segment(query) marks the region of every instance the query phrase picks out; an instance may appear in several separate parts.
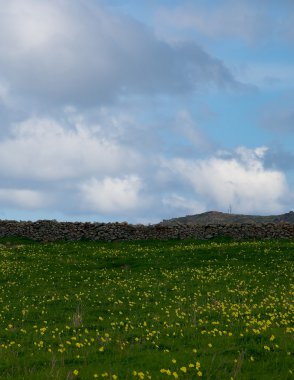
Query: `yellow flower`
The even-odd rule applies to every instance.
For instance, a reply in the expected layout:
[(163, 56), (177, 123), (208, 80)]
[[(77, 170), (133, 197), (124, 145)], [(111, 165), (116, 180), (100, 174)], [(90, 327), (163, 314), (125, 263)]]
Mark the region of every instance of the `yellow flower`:
[(172, 362), (175, 363), (176, 363), (176, 359), (172, 359)]
[(272, 335), (271, 334), (270, 341), (272, 341), (276, 338), (274, 337), (276, 336)]
[(114, 374), (113, 376), (112, 374), (112, 378), (115, 380), (119, 379), (118, 378), (118, 376)]
[(105, 351), (104, 350), (104, 347), (102, 345), (98, 350), (101, 352)]
[(211, 349), (212, 345), (211, 342), (210, 344), (209, 342), (208, 347), (210, 347)]
[(269, 347), (265, 345), (264, 344), (264, 349), (268, 351), (270, 351), (270, 347)]
[(177, 372), (173, 372), (173, 375), (175, 379), (178, 379), (179, 376), (178, 376)]
[(74, 371), (73, 369), (73, 373), (76, 377), (79, 373), (79, 372), (76, 368)]
[(180, 368), (181, 371), (185, 373), (187, 372), (187, 368), (183, 366), (183, 367)]
[(202, 372), (200, 371), (198, 371), (197, 374), (199, 377), (202, 377)]

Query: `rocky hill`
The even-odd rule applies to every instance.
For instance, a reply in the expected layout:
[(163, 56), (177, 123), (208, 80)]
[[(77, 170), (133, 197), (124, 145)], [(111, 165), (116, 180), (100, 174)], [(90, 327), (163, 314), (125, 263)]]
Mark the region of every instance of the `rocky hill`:
[(223, 224), (246, 223), (277, 223), (286, 222), (294, 224), (294, 211), (279, 215), (260, 216), (256, 215), (250, 215), (236, 214), (224, 213), (216, 211), (211, 211), (203, 213), (192, 215), (188, 215), (184, 217), (175, 218), (167, 220), (163, 220), (159, 225), (171, 225), (169, 226), (180, 224), (192, 225), (197, 224), (201, 225), (216, 224)]

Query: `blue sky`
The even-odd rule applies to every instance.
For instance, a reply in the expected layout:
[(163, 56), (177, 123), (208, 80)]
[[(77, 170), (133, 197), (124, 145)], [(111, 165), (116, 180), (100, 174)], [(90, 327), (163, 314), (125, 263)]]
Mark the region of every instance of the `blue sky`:
[(128, 221), (134, 223), (152, 223), (168, 218), (212, 210), (227, 211), (231, 205), (233, 213), (262, 214), (278, 214), (294, 209), (294, 1), (252, 0), (185, 1), (61, 0), (0, 0), (0, 219), (30, 220), (45, 219), (103, 221)]

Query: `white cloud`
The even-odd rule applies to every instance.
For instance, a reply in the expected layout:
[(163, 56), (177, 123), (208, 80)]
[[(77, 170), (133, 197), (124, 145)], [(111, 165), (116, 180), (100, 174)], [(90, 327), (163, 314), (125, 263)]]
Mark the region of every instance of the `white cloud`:
[(258, 213), (279, 212), (284, 209), (290, 194), (284, 174), (281, 171), (265, 169), (262, 159), (266, 150), (264, 147), (254, 150), (242, 147), (237, 149), (234, 156), (225, 158), (215, 156), (207, 159), (191, 161), (193, 160), (176, 159), (166, 162), (166, 166), (170, 169), (173, 175), (177, 175), (189, 184), (194, 190), (196, 195), (201, 199), (205, 199), (208, 205), (217, 209), (226, 210), (230, 204), (236, 213)]
[(101, 176), (110, 175), (122, 172), (128, 173), (141, 164), (141, 156), (129, 147), (125, 147), (114, 140), (105, 138), (103, 134), (99, 134), (99, 126), (94, 131), (82, 124), (72, 125), (70, 129), (53, 119), (41, 118), (34, 118), (15, 125), (10, 137), (0, 140), (0, 172), (2, 177), (32, 180), (50, 181), (55, 180), (79, 179), (91, 176)]
[(163, 151), (151, 151), (147, 154), (134, 144), (125, 144), (122, 129), (115, 132), (116, 117), (103, 112), (103, 122), (112, 126), (108, 134), (99, 123), (86, 125), (83, 116), (68, 109), (62, 121), (45, 118), (33, 118), (15, 125), (10, 136), (0, 140), (0, 204), (7, 209), (17, 207), (28, 210), (49, 209), (53, 212), (57, 211), (66, 215), (87, 215), (102, 219), (111, 216), (131, 221), (159, 221), (164, 218), (203, 212), (210, 209), (227, 210), (231, 203), (234, 212), (251, 213), (278, 213), (287, 209), (293, 198), (288, 188), (286, 178), (282, 171), (265, 168), (264, 161), (268, 156), (268, 147), (260, 147), (253, 149), (239, 147), (234, 151), (217, 151), (202, 159), (169, 158)]
[(48, 206), (49, 202), (45, 198), (42, 193), (32, 190), (28, 189), (0, 188), (0, 204), (6, 207), (11, 207), (24, 209), (28, 210), (32, 210)]
[(133, 210), (137, 210), (141, 208), (144, 201), (140, 197), (139, 193), (142, 187), (142, 181), (137, 175), (130, 175), (123, 178), (115, 178), (107, 177), (100, 181), (94, 178), (91, 179), (80, 186), (81, 196), (82, 208), (89, 210), (92, 212), (99, 212), (100, 214), (113, 213), (117, 216), (123, 212), (129, 212)]

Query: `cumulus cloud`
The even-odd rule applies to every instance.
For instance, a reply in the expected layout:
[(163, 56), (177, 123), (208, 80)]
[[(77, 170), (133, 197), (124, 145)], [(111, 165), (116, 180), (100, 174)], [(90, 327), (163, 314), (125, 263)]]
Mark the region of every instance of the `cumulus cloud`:
[(82, 203), (81, 207), (85, 210), (86, 209), (92, 213), (97, 212), (101, 214), (112, 214), (119, 215), (123, 212), (127, 211), (129, 212), (133, 210), (139, 211), (138, 209), (142, 208), (142, 204), (146, 202), (141, 198), (139, 193), (142, 187), (142, 181), (137, 175), (130, 175), (123, 178), (115, 178), (107, 177), (100, 181), (94, 178), (80, 185)]
[[(206, 151), (206, 157), (200, 158), (169, 157), (165, 152), (165, 146), (160, 150), (150, 150), (148, 155), (140, 146), (125, 144), (123, 133), (111, 128), (112, 133), (107, 134), (99, 123), (85, 126), (83, 116), (67, 111), (70, 115), (61, 122), (51, 118), (32, 118), (14, 125), (10, 135), (0, 140), (0, 205), (6, 209), (15, 207), (26, 210), (47, 210), (54, 213), (59, 212), (71, 218), (75, 215), (88, 215), (89, 219), (102, 220), (111, 217), (136, 222), (159, 221), (164, 218), (203, 212), (210, 209), (226, 210), (231, 203), (234, 212), (255, 213), (282, 212), (294, 199), (289, 190), (285, 176), (279, 169), (266, 166), (269, 148), (263, 147), (252, 149), (240, 147), (233, 151)], [(108, 116), (103, 112), (104, 123), (115, 123), (114, 115), (108, 121)]]
[(220, 87), (239, 88), (240, 84), (221, 61), (211, 56), (195, 43), (170, 44), (157, 38), (149, 28), (128, 16), (112, 12), (106, 8), (85, 0), (70, 1), (46, 0), (41, 1), (35, 0), (12, 0), (8, 2), (0, 0), (0, 80), (5, 78), (14, 97), (26, 101), (25, 106), (36, 106), (39, 102), (51, 104), (98, 104), (111, 102), (121, 96), (139, 94), (175, 94), (192, 91), (202, 85), (215, 85)]
[(189, 184), (195, 192), (195, 196), (205, 200), (208, 207), (212, 205), (218, 209), (226, 210), (230, 204), (236, 212), (244, 213), (271, 212), (279, 212), (284, 208), (290, 194), (284, 174), (277, 170), (264, 169), (263, 158), (266, 150), (264, 147), (253, 150), (241, 147), (233, 153), (225, 157), (223, 153), (219, 156), (215, 156), (207, 159), (194, 161), (181, 159), (173, 159), (166, 164), (173, 174), (177, 175)]
[(70, 129), (53, 119), (43, 118), (33, 118), (15, 125), (10, 136), (0, 140), (0, 172), (2, 177), (10, 178), (38, 180), (47, 181), (71, 179), (78, 179), (94, 175), (112, 175), (122, 171), (129, 172), (141, 164), (140, 155), (130, 148), (119, 144), (114, 139), (108, 139), (99, 134), (99, 125), (92, 129), (80, 124), (72, 125)]

